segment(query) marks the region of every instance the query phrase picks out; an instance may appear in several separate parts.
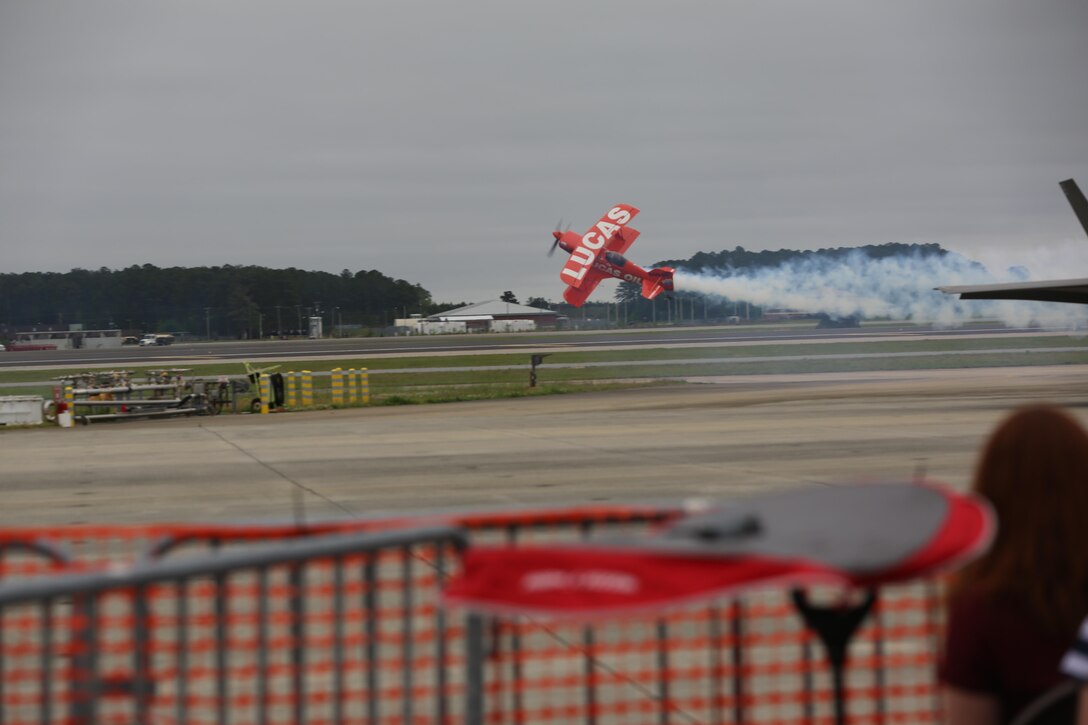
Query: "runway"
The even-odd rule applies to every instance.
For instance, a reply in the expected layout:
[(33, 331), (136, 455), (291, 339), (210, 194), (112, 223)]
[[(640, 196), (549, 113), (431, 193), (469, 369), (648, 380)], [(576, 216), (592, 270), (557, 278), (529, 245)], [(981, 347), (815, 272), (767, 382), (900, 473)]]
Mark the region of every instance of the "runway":
[(0, 370), (151, 365), (180, 365), (232, 360), (236, 361), (265, 362), (296, 360), (426, 355), (462, 355), (483, 353), (573, 350), (630, 349), (667, 346), (673, 348), (687, 346), (804, 343), (884, 338), (911, 339), (946, 337), (1056, 334), (982, 324), (954, 329), (934, 329), (931, 325), (871, 326), (855, 329), (821, 329), (809, 324), (726, 327), (679, 327), (602, 331), (451, 335), (303, 340), (280, 340), (217, 342), (183, 342), (168, 346), (139, 347), (131, 346), (110, 349), (39, 351), (8, 351), (0, 355)]
[(655, 501), (692, 497), (731, 498), (779, 488), (860, 481), (903, 480), (922, 472), (959, 488), (967, 485), (982, 440), (1007, 410), (1029, 401), (1048, 400), (1067, 404), (1088, 423), (1088, 365), (836, 374), (746, 376), (646, 389), (496, 401), (326, 411), (265, 416), (228, 416), (44, 430), (10, 430), (0, 437), (4, 506), (0, 516), (3, 526), (156, 521), (251, 521), (372, 517), (388, 512), (422, 512), (448, 507), (476, 509), (566, 503)]

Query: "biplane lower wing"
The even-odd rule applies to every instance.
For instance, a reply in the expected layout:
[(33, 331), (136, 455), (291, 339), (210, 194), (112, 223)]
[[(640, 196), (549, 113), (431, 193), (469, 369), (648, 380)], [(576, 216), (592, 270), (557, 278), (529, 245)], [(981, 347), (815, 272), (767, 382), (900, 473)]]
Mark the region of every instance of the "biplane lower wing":
[(609, 242), (606, 249), (620, 254), (624, 254), (630, 247), (640, 234), (638, 230), (628, 227), (623, 227)]
[(589, 271), (579, 287), (569, 286), (565, 289), (563, 295), (566, 302), (576, 307), (580, 307), (596, 289), (600, 282), (604, 277), (600, 273), (593, 271)]

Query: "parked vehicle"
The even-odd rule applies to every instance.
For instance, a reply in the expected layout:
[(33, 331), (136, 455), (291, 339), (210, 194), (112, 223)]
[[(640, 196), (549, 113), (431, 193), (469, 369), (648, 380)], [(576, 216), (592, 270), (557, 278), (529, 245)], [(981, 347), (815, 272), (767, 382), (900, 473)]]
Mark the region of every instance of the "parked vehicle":
[(157, 345), (171, 345), (174, 341), (174, 335), (149, 333), (144, 335), (139, 341), (139, 345), (143, 347)]

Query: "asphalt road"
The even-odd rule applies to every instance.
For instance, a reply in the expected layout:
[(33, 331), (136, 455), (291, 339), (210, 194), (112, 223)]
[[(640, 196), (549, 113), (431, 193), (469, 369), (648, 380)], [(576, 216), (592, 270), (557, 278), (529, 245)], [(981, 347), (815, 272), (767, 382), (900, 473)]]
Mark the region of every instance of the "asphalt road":
[(108, 365), (167, 365), (229, 360), (266, 361), (292, 359), (343, 357), (400, 356), (413, 353), (438, 354), (470, 354), (476, 352), (513, 352), (560, 348), (651, 347), (665, 345), (745, 343), (812, 342), (880, 336), (913, 337), (1022, 334), (1026, 331), (987, 325), (938, 330), (925, 325), (885, 326), (850, 329), (820, 329), (814, 326), (768, 326), (757, 327), (680, 327), (601, 332), (532, 333), (359, 338), (308, 340), (281, 340), (177, 343), (163, 347), (145, 347), (129, 346), (105, 350), (10, 351), (0, 353), (0, 369)]
[(1054, 399), (1070, 406), (1088, 423), (1088, 366), (1075, 366), (746, 377), (681, 386), (511, 400), (249, 416), (127, 422), (66, 429), (16, 429), (0, 433), (0, 488), (5, 496), (0, 522), (3, 526), (119, 522), (291, 520), (301, 511), (308, 520), (369, 517), (387, 512), (418, 512), (450, 507), (473, 509), (567, 503), (647, 501), (691, 497), (730, 498), (783, 487), (824, 485), (865, 480), (904, 480), (921, 470), (954, 486), (965, 486), (983, 439), (1006, 411), (1025, 402)]

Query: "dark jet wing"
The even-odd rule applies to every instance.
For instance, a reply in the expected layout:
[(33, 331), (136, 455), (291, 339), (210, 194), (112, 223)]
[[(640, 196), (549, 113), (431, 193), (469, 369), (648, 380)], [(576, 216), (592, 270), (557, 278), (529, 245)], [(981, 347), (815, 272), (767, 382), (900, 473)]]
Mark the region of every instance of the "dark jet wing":
[(1076, 183), (1073, 179), (1068, 179), (1059, 183), (1084, 230), (1088, 235), (1088, 202)]
[[(1052, 280), (1038, 282), (1004, 283), (984, 285), (954, 286), (937, 287), (939, 291), (950, 294), (959, 294), (961, 299), (989, 299), (1024, 300), (1081, 304), (1088, 304), (1088, 277), (1078, 279)], [(1088, 202), (1074, 180), (1068, 179), (1059, 183), (1083, 228), (1088, 234)]]
[(1088, 304), (1088, 277), (1078, 279), (1056, 280), (1038, 282), (1006, 283), (983, 285), (953, 286), (937, 287), (939, 291), (950, 294), (959, 294), (961, 299), (990, 299), (1023, 300)]

